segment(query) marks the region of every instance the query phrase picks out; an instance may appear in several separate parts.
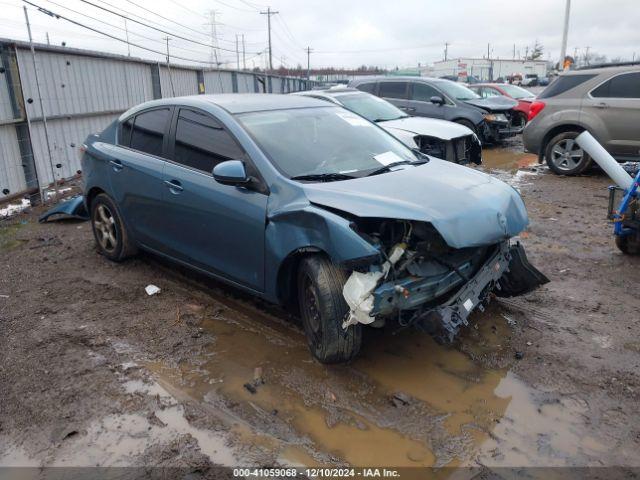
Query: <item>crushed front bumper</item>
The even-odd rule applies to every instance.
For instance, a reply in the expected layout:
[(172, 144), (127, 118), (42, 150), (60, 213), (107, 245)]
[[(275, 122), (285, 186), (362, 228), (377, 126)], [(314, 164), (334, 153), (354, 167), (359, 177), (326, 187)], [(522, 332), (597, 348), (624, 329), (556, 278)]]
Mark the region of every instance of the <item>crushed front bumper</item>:
[[(495, 290), (498, 296), (512, 296), (526, 293), (547, 282), (547, 278), (528, 263), (524, 250), (519, 243), (512, 245), (507, 241), (501, 243), (482, 266), (471, 276), (473, 266), (469, 263), (461, 266), (456, 273), (452, 271), (438, 277), (407, 277), (401, 280), (384, 282), (374, 290), (374, 308), (371, 315), (385, 315), (397, 310), (413, 310), (413, 315), (407, 323), (411, 323), (432, 333), (441, 332), (438, 336), (445, 340), (452, 341), (462, 325), (468, 325), (468, 318), (472, 311), (486, 302), (490, 293)], [(436, 306), (433, 305), (434, 301), (454, 291), (445, 301)], [(464, 275), (469, 281), (462, 280)]]

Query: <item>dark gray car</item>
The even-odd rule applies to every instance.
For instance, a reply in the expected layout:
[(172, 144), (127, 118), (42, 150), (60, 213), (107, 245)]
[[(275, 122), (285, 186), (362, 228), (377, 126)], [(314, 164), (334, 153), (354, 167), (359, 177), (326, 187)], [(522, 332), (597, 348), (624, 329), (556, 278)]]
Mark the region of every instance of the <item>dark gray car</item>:
[(459, 123), (466, 126), (476, 133), (484, 143), (493, 143), (514, 136), (522, 131), (521, 127), (513, 125), (515, 101), (507, 98), (483, 98), (465, 86), (445, 79), (414, 77), (372, 77), (350, 81), (349, 86), (376, 95), (389, 101), (411, 115), (443, 119)]

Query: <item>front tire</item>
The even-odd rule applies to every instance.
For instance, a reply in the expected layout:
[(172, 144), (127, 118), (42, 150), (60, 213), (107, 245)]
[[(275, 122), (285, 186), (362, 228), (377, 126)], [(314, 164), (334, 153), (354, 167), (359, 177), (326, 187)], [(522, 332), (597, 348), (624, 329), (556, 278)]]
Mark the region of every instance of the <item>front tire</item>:
[(359, 324), (349, 326), (346, 330), (342, 328), (342, 323), (349, 310), (342, 293), (342, 289), (347, 279), (346, 272), (335, 265), (324, 255), (315, 255), (303, 259), (298, 270), (298, 297), (302, 321), (310, 350), (314, 357), (322, 363), (329, 364), (346, 362), (354, 358), (359, 352), (362, 341), (362, 328)]
[(575, 142), (575, 138), (582, 132), (572, 131), (560, 133), (552, 138), (547, 145), (545, 152), (546, 161), (550, 169), (556, 174), (569, 176), (578, 175), (582, 173), (590, 166), (592, 161), (588, 154)]
[(91, 219), (92, 227), (97, 246), (98, 252), (109, 259), (116, 262), (120, 262), (136, 253), (136, 249), (114, 202), (108, 195), (101, 193), (93, 199), (90, 206), (91, 210)]

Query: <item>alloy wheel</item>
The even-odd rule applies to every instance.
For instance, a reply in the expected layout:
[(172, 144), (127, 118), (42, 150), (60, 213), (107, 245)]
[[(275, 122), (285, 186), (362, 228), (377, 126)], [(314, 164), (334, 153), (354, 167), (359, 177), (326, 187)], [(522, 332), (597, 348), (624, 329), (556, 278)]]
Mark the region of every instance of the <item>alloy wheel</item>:
[(321, 318), (319, 304), (316, 289), (311, 278), (309, 276), (305, 276), (304, 281), (304, 307), (307, 321), (313, 341), (314, 345), (318, 345), (321, 339)]
[(583, 150), (574, 139), (563, 139), (556, 143), (551, 150), (552, 161), (559, 170), (568, 171), (576, 169), (583, 160), (585, 155)]
[(116, 249), (117, 243), (117, 235), (114, 216), (110, 210), (105, 204), (102, 203), (97, 206), (94, 221), (93, 221), (97, 239), (101, 247), (108, 252), (112, 252)]

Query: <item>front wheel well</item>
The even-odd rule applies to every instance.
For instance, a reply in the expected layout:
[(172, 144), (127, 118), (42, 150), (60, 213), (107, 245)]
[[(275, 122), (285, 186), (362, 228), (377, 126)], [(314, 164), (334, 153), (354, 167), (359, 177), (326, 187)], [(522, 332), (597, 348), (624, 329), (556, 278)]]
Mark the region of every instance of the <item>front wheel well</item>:
[(319, 255), (323, 255), (328, 256), (328, 254), (319, 248), (311, 246), (300, 248), (290, 253), (282, 262), (277, 275), (277, 296), (280, 304), (293, 313), (298, 313), (298, 290), (297, 279), (298, 271), (301, 261), (308, 256)]
[(587, 129), (582, 126), (574, 124), (564, 124), (555, 127), (548, 131), (545, 135), (541, 144), (539, 151), (539, 156), (540, 160), (543, 160), (545, 156), (545, 153), (548, 143), (552, 138), (561, 133), (573, 131), (581, 132)]

